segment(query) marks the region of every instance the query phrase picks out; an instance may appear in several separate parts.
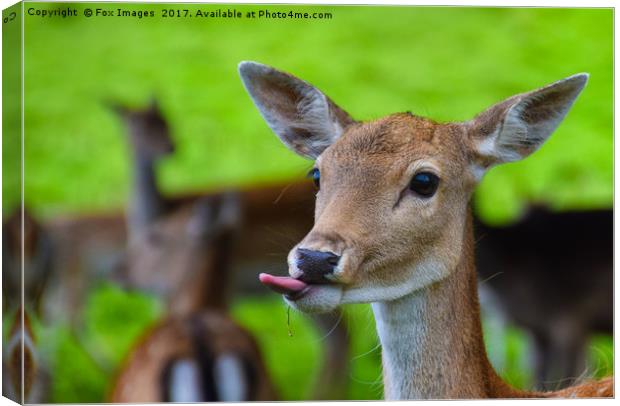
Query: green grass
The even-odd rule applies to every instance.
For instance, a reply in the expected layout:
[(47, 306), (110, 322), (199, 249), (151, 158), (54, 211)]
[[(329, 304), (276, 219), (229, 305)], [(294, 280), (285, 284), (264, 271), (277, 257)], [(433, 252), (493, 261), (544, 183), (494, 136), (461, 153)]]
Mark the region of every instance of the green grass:
[[(90, 294), (86, 307), (86, 328), (78, 337), (62, 326), (44, 327), (37, 324), (36, 330), (42, 344), (42, 352), (53, 370), (53, 402), (104, 402), (115, 374), (136, 339), (162, 314), (160, 306), (150, 297), (135, 293), (126, 293), (112, 285), (101, 285)], [(232, 316), (255, 336), (264, 357), (270, 375), (282, 400), (303, 400), (312, 399), (314, 385), (321, 363), (323, 338), (308, 316), (290, 311), (290, 337), (285, 305), (279, 297), (273, 296), (237, 299), (233, 305)], [(369, 400), (382, 399), (381, 360), (372, 312), (368, 305), (346, 306), (344, 318), (351, 334), (348, 399)], [(533, 377), (531, 361), (531, 343), (524, 332), (513, 327), (501, 331), (486, 319), (484, 325), (485, 339), (490, 358), (503, 378), (518, 388), (531, 388)], [(601, 377), (613, 374), (613, 341), (611, 336), (594, 336), (590, 345), (588, 375)], [(502, 345), (498, 345), (497, 337), (501, 337)]]
[(309, 377), (313, 377), (315, 372), (319, 366), (320, 346), (318, 335), (306, 318), (299, 314), (292, 311), (290, 325), (291, 337), (287, 323), (287, 310), (279, 298), (275, 297), (262, 301), (247, 299), (242, 301), (236, 305), (233, 311), (233, 316), (247, 327), (254, 335), (258, 341), (272, 377), (280, 395), (283, 399), (298, 400), (307, 399), (307, 393)]
[(21, 145), (20, 141), (21, 123), (20, 111), (21, 107), (21, 65), (20, 61), (21, 45), (21, 34), (20, 30), (22, 19), (19, 13), (21, 5), (17, 4), (2, 11), (3, 18), (9, 18), (14, 12), (16, 17), (11, 23), (2, 24), (2, 50), (3, 54), (2, 63), (2, 78), (3, 82), (2, 91), (2, 135), (2, 146), (3, 150), (2, 171), (3, 195), (2, 199), (3, 209), (3, 219), (7, 212), (11, 214), (15, 205), (19, 203), (21, 198), (20, 184), (21, 186), (20, 165)]
[[(528, 202), (546, 203), (556, 209), (611, 207), (613, 200), (613, 57), (612, 53), (613, 11), (609, 9), (374, 7), (234, 6), (243, 12), (256, 9), (330, 11), (335, 18), (321, 21), (278, 20), (128, 19), (121, 18), (25, 19), (25, 203), (42, 216), (123, 208), (127, 200), (130, 172), (129, 155), (121, 123), (101, 103), (109, 98), (139, 107), (156, 94), (178, 142), (177, 153), (159, 168), (160, 183), (168, 194), (299, 178), (311, 164), (287, 151), (265, 125), (240, 84), (235, 68), (240, 60), (256, 60), (290, 71), (318, 86), (357, 119), (373, 119), (392, 112), (408, 110), (440, 120), (467, 120), (496, 101), (578, 72), (590, 72), (591, 81), (562, 126), (540, 151), (525, 161), (493, 169), (478, 188), (473, 205), (488, 222), (501, 223), (516, 217)], [(102, 286), (91, 295), (85, 311), (85, 329), (76, 337), (63, 326), (47, 326), (41, 330), (55, 378), (53, 401), (103, 401), (113, 372), (136, 336), (162, 312), (158, 304), (146, 296), (122, 293), (112, 286)], [(256, 335), (265, 353), (269, 369), (284, 399), (307, 399), (319, 364), (321, 347), (320, 337), (305, 317), (292, 312), (292, 338), (287, 335), (285, 307), (278, 299), (244, 299), (234, 304), (233, 315)], [(381, 397), (380, 363), (372, 317), (367, 306), (347, 308), (347, 318), (353, 329), (350, 399), (376, 399)], [(4, 103), (3, 174), (3, 214), (19, 200), (19, 107)], [(526, 364), (528, 344), (523, 333), (510, 328), (505, 335), (505, 352), (493, 357), (502, 361), (502, 375), (517, 386), (525, 386), (532, 380)], [(610, 371), (613, 345), (609, 338), (595, 339), (593, 368), (599, 375)], [(5, 98), (19, 96), (18, 79), (5, 78)], [(218, 9), (219, 5), (174, 5), (190, 9)], [(124, 8), (161, 10), (165, 5), (140, 5)], [(59, 4), (29, 3), (27, 7), (52, 8)], [(18, 72), (4, 57), (5, 72)], [(74, 4), (81, 16), (83, 8), (98, 6)]]
[[(591, 72), (591, 80), (561, 128), (541, 150), (526, 161), (494, 169), (483, 181), (476, 195), (475, 206), (485, 219), (497, 223), (513, 219), (528, 202), (546, 203), (557, 209), (607, 207), (612, 204), (612, 9), (581, 9), (268, 6), (273, 10), (332, 11), (333, 20), (241, 20), (91, 18), (57, 19), (25, 18), (25, 52), (26, 202), (43, 215), (122, 207), (127, 200), (129, 172), (128, 153), (121, 124), (101, 103), (109, 98), (133, 105), (144, 105), (152, 95), (158, 95), (179, 146), (178, 153), (161, 166), (161, 185), (169, 193), (298, 178), (310, 164), (287, 151), (266, 127), (240, 84), (235, 68), (240, 60), (258, 60), (294, 73), (320, 87), (357, 119), (371, 119), (396, 111), (408, 110), (440, 120), (466, 120), (496, 101), (581, 71)], [(161, 10), (165, 5), (132, 5), (125, 8)], [(219, 5), (185, 5), (190, 9), (218, 9)], [(11, 165), (19, 156), (5, 154), (6, 165)], [(243, 12), (265, 7), (234, 6)], [(11, 180), (3, 182), (5, 192), (14, 186)], [(44, 4), (30, 4), (39, 8), (57, 7)], [(85, 5), (75, 5), (81, 15)]]
[[(290, 314), (290, 337), (285, 306), (280, 297), (274, 297), (238, 300), (233, 309), (233, 316), (255, 335), (263, 351), (270, 372), (282, 398), (288, 400), (302, 400), (312, 399), (314, 386), (321, 365), (324, 336), (317, 330), (309, 317), (293, 310)], [(382, 399), (382, 387), (379, 349), (373, 320), (369, 306), (348, 306), (342, 320), (353, 333), (351, 338), (349, 379), (350, 385), (347, 399)]]
[(110, 284), (104, 284), (92, 290), (84, 307), (84, 325), (75, 330), (63, 325), (43, 326), (39, 324), (37, 330), (42, 353), (51, 370), (52, 384), (51, 402), (60, 403), (84, 403), (105, 401), (115, 374), (133, 344), (162, 314), (162, 306), (156, 299), (140, 293), (128, 293)]

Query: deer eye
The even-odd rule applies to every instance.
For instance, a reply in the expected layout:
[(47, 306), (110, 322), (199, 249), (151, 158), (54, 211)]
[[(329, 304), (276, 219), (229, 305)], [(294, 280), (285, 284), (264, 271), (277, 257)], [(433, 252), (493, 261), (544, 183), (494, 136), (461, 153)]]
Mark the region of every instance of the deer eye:
[(313, 168), (307, 175), (307, 177), (311, 178), (318, 190), (320, 187), (320, 172), (318, 168)]
[(420, 172), (415, 174), (410, 183), (409, 188), (411, 190), (420, 196), (427, 198), (433, 196), (438, 188), (439, 178), (435, 174), (428, 172)]

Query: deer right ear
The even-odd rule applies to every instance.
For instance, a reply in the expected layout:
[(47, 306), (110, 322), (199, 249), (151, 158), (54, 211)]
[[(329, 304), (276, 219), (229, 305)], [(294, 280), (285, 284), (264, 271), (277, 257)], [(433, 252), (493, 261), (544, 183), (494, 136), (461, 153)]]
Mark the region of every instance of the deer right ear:
[(346, 127), (355, 122), (348, 114), (337, 106), (326, 96), (312, 85), (293, 76), (270, 67), (254, 62), (240, 62), (239, 67), (239, 73), (246, 89), (263, 117), (269, 126), (289, 149), (304, 157), (315, 159), (341, 135)]
[(517, 161), (530, 155), (544, 143), (560, 124), (585, 86), (588, 78), (588, 74), (577, 74), (536, 90), (515, 96), (493, 106), (478, 116), (470, 123), (473, 129), (472, 137), (477, 166), (482, 172), (492, 166), (500, 163)]

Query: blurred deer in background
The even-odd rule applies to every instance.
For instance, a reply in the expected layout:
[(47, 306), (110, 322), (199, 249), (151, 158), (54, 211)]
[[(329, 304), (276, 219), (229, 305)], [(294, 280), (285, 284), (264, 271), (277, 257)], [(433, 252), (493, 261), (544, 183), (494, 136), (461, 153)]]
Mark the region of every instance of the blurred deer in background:
[(22, 213), (21, 209), (13, 212), (3, 226), (3, 254), (2, 258), (3, 264), (2, 280), (3, 286), (3, 307), (13, 311), (22, 305), (21, 287), (22, 283), (22, 258), (23, 260), (23, 277), (24, 295), (23, 300), (26, 310), (40, 316), (41, 310), (41, 298), (50, 278), (54, 258), (52, 244), (48, 233), (35, 219), (26, 208), (23, 212), (23, 258), (22, 254)]
[(83, 307), (89, 291), (100, 281), (109, 279), (112, 270), (119, 268), (123, 260), (126, 247), (126, 238), (125, 221), (122, 215), (115, 213), (103, 213), (77, 216), (60, 216), (46, 221), (45, 226), (52, 244), (54, 254), (53, 271), (43, 299), (44, 305), (43, 316), (47, 323), (63, 324), (68, 323), (74, 332), (80, 332)]
[(481, 288), (489, 287), (509, 319), (532, 334), (535, 352), (535, 378), (539, 389), (552, 390), (572, 385), (575, 381), (586, 373), (587, 342), (593, 333), (613, 334), (613, 210), (554, 213), (544, 208), (535, 207), (521, 220), (512, 225), (503, 227), (490, 227), (479, 221), (475, 223), (478, 272), (481, 278)]
[(467, 122), (441, 123), (409, 113), (397, 113), (370, 121), (356, 121), (322, 92), (308, 83), (289, 74), (258, 63), (244, 61), (238, 65), (241, 79), (252, 100), (268, 125), (286, 146), (299, 155), (315, 161), (311, 174), (321, 190), (317, 195), (314, 227), (290, 252), (288, 258), (289, 276), (260, 275), (261, 282), (282, 295), (289, 305), (309, 314), (327, 312), (348, 303), (371, 303), (382, 348), (384, 395), (387, 400), (420, 399), (560, 397), (613, 397), (613, 378), (588, 383), (556, 392), (528, 392), (515, 389), (501, 379), (489, 363), (484, 345), (479, 308), (470, 199), (475, 187), (488, 169), (499, 164), (523, 159), (537, 150), (558, 126), (585, 85), (588, 75), (578, 74), (530, 92), (519, 94), (496, 104)]
[[(187, 238), (182, 235), (176, 235), (184, 244), (166, 250), (178, 263), (166, 262), (169, 266), (181, 269), (183, 277), (178, 286), (172, 288), (169, 295), (167, 316), (141, 339), (131, 352), (116, 381), (111, 397), (113, 402), (185, 402), (275, 400), (276, 396), (264, 365), (258, 346), (250, 334), (240, 327), (226, 315), (226, 293), (230, 274), (229, 257), (231, 250), (230, 246), (239, 221), (239, 208), (234, 195), (226, 194), (217, 198), (203, 199), (190, 219), (186, 228)], [(142, 256), (159, 255), (158, 246), (137, 245), (145, 249), (137, 254)], [(151, 239), (147, 231), (142, 238)]]
[[(240, 243), (233, 248), (232, 237), (218, 239), (208, 243), (217, 254), (220, 272), (207, 274), (221, 278), (225, 270), (232, 274), (231, 263), (241, 269), (234, 273), (240, 276), (237, 282), (246, 291), (253, 291), (257, 286), (255, 276), (261, 266), (273, 267), (278, 257), (268, 258), (275, 250), (283, 250), (291, 240), (305, 233), (312, 226), (306, 215), (312, 212), (313, 198), (312, 186), (309, 182), (273, 187), (259, 187), (235, 193), (228, 192), (199, 197), (165, 198), (158, 189), (155, 173), (155, 166), (159, 159), (173, 152), (175, 148), (168, 126), (156, 102), (152, 102), (146, 110), (131, 110), (121, 107), (115, 108), (126, 124), (134, 159), (134, 186), (128, 216), (129, 244), (125, 279), (129, 285), (169, 298), (176, 286), (181, 286), (185, 275), (194, 273), (193, 268), (201, 263), (201, 249), (190, 248), (198, 241), (195, 234), (203, 232), (206, 224), (203, 216), (209, 212), (212, 200), (221, 200), (222, 221), (237, 231)], [(342, 399), (346, 397), (348, 373), (348, 334), (341, 313), (333, 315), (320, 315), (315, 322), (326, 342), (326, 355), (316, 388), (318, 398)], [(209, 301), (204, 305), (224, 307), (225, 300), (229, 295), (229, 284), (220, 283), (218, 288), (202, 298)], [(174, 306), (178, 306), (180, 301), (175, 301)]]
[[(197, 268), (204, 268), (202, 250), (212, 249), (215, 243), (219, 266), (223, 268), (222, 274), (228, 271), (233, 252), (233, 240), (240, 223), (239, 197), (236, 193), (228, 192), (189, 199), (164, 197), (159, 189), (155, 172), (159, 159), (174, 152), (174, 146), (167, 123), (154, 100), (146, 110), (132, 110), (122, 107), (114, 107), (125, 123), (128, 131), (128, 138), (133, 157), (133, 185), (127, 215), (128, 240), (126, 265), (123, 278), (129, 286), (158, 295), (167, 300), (188, 275), (195, 275)], [(226, 237), (218, 238), (216, 243), (202, 236), (214, 228), (226, 228)], [(223, 298), (227, 296), (227, 285), (223, 284), (217, 293), (218, 297), (209, 299), (220, 304), (224, 303)], [(221, 212), (217, 219), (222, 222), (221, 226), (212, 225), (213, 204), (217, 204)]]
[(139, 341), (127, 359), (115, 382), (110, 402), (191, 402), (276, 400), (276, 396), (264, 365), (258, 346), (250, 334), (240, 327), (222, 312), (205, 310), (186, 317), (168, 317), (158, 324)]
[(40, 403), (49, 401), (50, 377), (40, 358), (36, 345), (36, 340), (31, 326), (29, 314), (21, 305), (13, 314), (12, 321), (7, 340), (3, 347), (3, 396), (20, 403)]
[[(52, 248), (47, 233), (27, 210), (23, 210), (23, 229), (22, 225), (22, 210), (18, 209), (12, 214), (3, 225), (3, 318), (11, 320), (7, 341), (3, 341), (3, 395), (20, 403), (34, 403), (43, 402), (48, 399), (49, 385), (49, 375), (37, 349), (35, 336), (30, 323), (30, 314), (39, 317), (41, 308), (40, 301), (47, 284), (52, 268)], [(23, 272), (23, 299), (22, 296), (22, 268)]]

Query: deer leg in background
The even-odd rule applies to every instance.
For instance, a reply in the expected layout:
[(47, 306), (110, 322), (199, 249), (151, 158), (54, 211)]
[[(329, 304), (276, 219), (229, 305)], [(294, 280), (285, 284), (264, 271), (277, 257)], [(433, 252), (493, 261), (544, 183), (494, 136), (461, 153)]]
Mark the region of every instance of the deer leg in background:
[(506, 346), (507, 336), (506, 332), (508, 321), (508, 317), (505, 310), (502, 306), (501, 301), (491, 287), (485, 285), (484, 281), (481, 281), (478, 286), (479, 297), (482, 315), (485, 322), (486, 331), (492, 332), (485, 337), (489, 350), (489, 358), (496, 370), (500, 371), (504, 371), (506, 364)]
[(333, 312), (314, 316), (313, 319), (320, 331), (322, 347), (324, 352), (322, 364), (313, 392), (313, 398), (319, 400), (345, 400), (348, 398), (349, 364), (349, 347), (350, 343), (348, 331), (343, 311), (339, 309)]
[(185, 267), (183, 274), (178, 286), (171, 287), (172, 291), (168, 305), (169, 311), (178, 314), (184, 314), (208, 308), (223, 311), (227, 310), (232, 276), (231, 262), (233, 257), (235, 242), (239, 229), (241, 215), (239, 196), (232, 191), (219, 196), (205, 197), (194, 203), (190, 217), (187, 221), (185, 229), (188, 239), (186, 244), (183, 263)]
[(82, 321), (82, 309), (85, 303), (87, 294), (87, 277), (79, 263), (79, 259), (75, 257), (71, 257), (62, 263), (64, 269), (58, 269), (58, 280), (55, 281), (54, 287), (50, 292), (50, 299), (46, 302), (50, 306), (46, 311), (48, 312), (47, 319), (60, 323), (68, 323), (73, 332), (78, 331)]
[(225, 310), (228, 306), (228, 300), (230, 296), (230, 287), (232, 279), (232, 262), (234, 257), (236, 240), (240, 231), (240, 226), (242, 221), (241, 214), (241, 202), (238, 194), (234, 192), (226, 192), (220, 198), (219, 205), (219, 209), (216, 216), (215, 227), (219, 234), (213, 241), (214, 257), (214, 267), (217, 271), (212, 274), (212, 279), (207, 283), (210, 287), (205, 297), (209, 301), (205, 303), (205, 307), (220, 307)]
[(545, 378), (548, 374), (548, 368), (551, 361), (550, 358), (551, 347), (550, 338), (546, 331), (534, 331), (532, 335), (533, 339), (532, 341), (533, 349), (532, 357), (535, 366), (534, 377), (536, 389), (540, 389), (544, 386)]
[(548, 334), (549, 338), (549, 347), (545, 350), (549, 353), (545, 356), (545, 362), (539, 363), (538, 367), (540, 368), (537, 372), (538, 383), (545, 390), (555, 390), (573, 385), (585, 376), (587, 376), (586, 365), (586, 345), (588, 337), (588, 332), (580, 325), (578, 320), (575, 320), (570, 317), (566, 317), (550, 325)]

